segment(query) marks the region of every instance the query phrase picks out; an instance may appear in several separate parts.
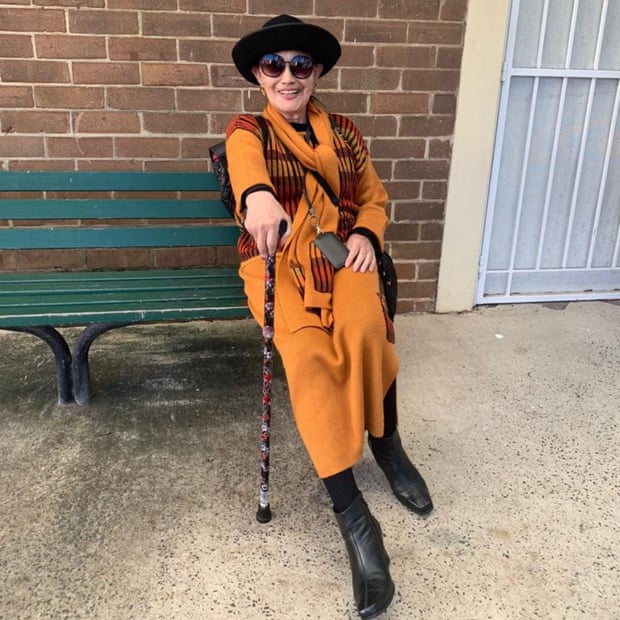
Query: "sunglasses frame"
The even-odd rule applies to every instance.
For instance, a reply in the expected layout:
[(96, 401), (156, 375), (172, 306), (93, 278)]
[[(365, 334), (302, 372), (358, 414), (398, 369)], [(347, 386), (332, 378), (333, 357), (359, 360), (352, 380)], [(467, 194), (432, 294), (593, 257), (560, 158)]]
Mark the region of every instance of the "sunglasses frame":
[[(310, 78), (316, 65), (313, 58), (304, 54), (297, 54), (289, 61), (285, 60), (281, 55), (273, 53), (263, 55), (258, 64), (261, 71), (266, 77), (273, 78), (278, 78), (283, 74), (287, 64), (292, 75), (297, 79), (306, 79)], [(278, 70), (277, 74), (270, 73), (265, 70), (264, 65), (268, 62)], [(298, 75), (299, 70), (302, 70), (302, 74)], [(309, 71), (306, 76), (305, 70)]]

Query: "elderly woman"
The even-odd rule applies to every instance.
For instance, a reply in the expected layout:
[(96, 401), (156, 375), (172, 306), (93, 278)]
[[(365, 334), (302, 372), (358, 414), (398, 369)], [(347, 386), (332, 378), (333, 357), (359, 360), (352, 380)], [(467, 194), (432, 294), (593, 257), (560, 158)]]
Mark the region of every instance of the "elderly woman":
[(310, 458), (331, 499), (350, 560), (355, 601), (362, 618), (376, 617), (389, 606), (395, 591), (380, 528), (357, 487), (352, 468), (362, 457), (364, 437), (368, 432), (370, 448), (399, 501), (419, 515), (432, 511), (432, 502), (423, 479), (404, 452), (397, 429), (396, 382), (398, 362), (393, 343), (393, 325), (387, 313), (376, 268), (376, 254), (383, 247), (387, 194), (374, 168), (360, 130), (346, 117), (327, 113), (312, 95), (319, 79), (333, 68), (341, 53), (339, 42), (327, 30), (284, 14), (267, 21), (262, 28), (239, 39), (232, 52), (234, 63), (243, 77), (260, 88), (267, 101), (260, 120), (251, 115), (238, 115), (227, 127), (226, 144), (231, 182), (237, 202), (237, 215), (243, 226), (238, 245), (241, 258), (240, 272), (253, 316), (261, 324), (264, 310), (264, 258), (276, 252), (275, 344), (283, 361), (296, 423)]

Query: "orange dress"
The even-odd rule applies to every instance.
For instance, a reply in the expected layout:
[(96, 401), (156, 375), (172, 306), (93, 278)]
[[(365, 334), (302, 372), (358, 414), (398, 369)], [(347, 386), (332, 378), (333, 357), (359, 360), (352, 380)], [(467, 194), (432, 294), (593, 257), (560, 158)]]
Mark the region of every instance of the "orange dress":
[[(319, 477), (328, 477), (355, 465), (362, 456), (365, 430), (378, 437), (383, 434), (383, 398), (398, 373), (398, 361), (392, 339), (393, 327), (387, 314), (377, 272), (355, 273), (349, 268), (333, 269), (313, 244), (316, 233), (308, 221), (308, 196), (324, 230), (335, 232), (343, 240), (356, 228), (372, 233), (381, 245), (387, 220), (385, 213), (386, 193), (375, 171), (360, 133), (350, 120), (336, 114), (332, 118), (311, 103), (309, 107), (309, 120), (320, 146), (313, 148), (276, 112), (267, 106), (263, 114), (269, 123), (269, 139), (265, 146), (260, 128), (254, 116), (242, 115), (232, 120), (227, 131), (227, 152), (231, 182), (241, 218), (241, 198), (247, 189), (257, 185), (269, 186), (292, 219), (292, 235), (276, 257), (274, 341), (284, 365), (294, 414), (298, 430)], [(238, 243), (242, 261), (239, 272), (243, 280), (250, 310), (260, 325), (263, 321), (264, 299), (264, 264), (250, 235), (243, 229)], [(341, 199), (337, 209), (304, 167), (318, 169)]]

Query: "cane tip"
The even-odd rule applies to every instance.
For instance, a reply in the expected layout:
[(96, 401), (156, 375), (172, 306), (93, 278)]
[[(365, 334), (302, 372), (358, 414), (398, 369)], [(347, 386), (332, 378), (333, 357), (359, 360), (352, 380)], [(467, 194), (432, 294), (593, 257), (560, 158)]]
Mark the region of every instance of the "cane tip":
[(256, 514), (256, 518), (259, 523), (264, 524), (270, 522), (272, 518), (272, 514), (269, 505), (265, 506), (259, 506)]

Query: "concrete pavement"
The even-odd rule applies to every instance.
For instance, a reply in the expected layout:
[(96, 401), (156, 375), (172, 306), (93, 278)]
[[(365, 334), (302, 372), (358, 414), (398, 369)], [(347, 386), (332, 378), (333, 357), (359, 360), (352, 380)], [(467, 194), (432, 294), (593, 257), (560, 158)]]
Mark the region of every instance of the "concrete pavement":
[[(0, 619), (177, 620), (217, 619), (356, 619), (345, 551), (327, 499), (296, 434), (280, 366), (276, 368), (272, 446), (272, 522), (266, 526), (255, 523), (259, 456), (260, 331), (249, 321), (127, 327), (105, 335), (92, 347), (93, 402), (87, 407), (56, 405), (51, 356), (45, 345), (26, 335), (1, 332), (0, 469)], [(395, 501), (367, 451), (355, 474), (369, 504), (382, 525), (398, 592), (385, 618), (413, 620), (554, 619), (619, 619), (620, 480), (619, 447), (620, 379), (620, 304), (587, 302), (562, 305), (498, 306), (458, 315), (406, 315), (397, 318), (397, 345), (401, 358), (399, 389), (401, 436), (428, 481), (437, 508), (428, 519), (417, 518)]]

